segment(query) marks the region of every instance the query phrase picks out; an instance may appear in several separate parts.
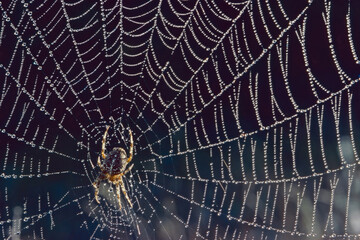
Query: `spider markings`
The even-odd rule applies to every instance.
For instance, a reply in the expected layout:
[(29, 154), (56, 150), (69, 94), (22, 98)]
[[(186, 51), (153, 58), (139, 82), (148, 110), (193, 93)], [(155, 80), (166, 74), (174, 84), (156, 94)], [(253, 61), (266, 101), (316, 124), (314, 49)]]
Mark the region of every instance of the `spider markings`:
[(127, 170), (126, 168), (127, 164), (132, 160), (133, 152), (133, 138), (131, 130), (129, 129), (130, 140), (130, 144), (129, 157), (127, 157), (126, 152), (123, 148), (114, 148), (107, 156), (105, 153), (105, 146), (107, 134), (108, 130), (110, 126), (107, 126), (103, 138), (102, 143), (101, 156), (103, 160), (103, 163), (101, 163), (99, 155), (97, 163), (101, 170), (101, 172), (93, 184), (95, 191), (95, 199), (97, 203), (100, 203), (98, 199), (99, 189), (99, 185), (102, 180), (108, 180), (116, 186), (116, 193), (119, 204), (120, 209), (122, 208), (120, 196), (120, 187), (126, 199), (132, 208), (132, 204), (127, 194), (123, 181), (122, 176), (126, 174), (133, 168), (133, 163)]

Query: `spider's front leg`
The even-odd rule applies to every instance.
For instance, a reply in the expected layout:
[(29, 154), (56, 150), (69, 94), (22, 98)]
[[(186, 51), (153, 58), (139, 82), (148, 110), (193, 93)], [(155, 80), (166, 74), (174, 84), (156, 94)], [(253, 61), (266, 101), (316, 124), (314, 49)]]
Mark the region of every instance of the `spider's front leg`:
[(106, 130), (103, 136), (102, 144), (101, 155), (104, 160), (106, 157), (105, 151), (106, 139), (108, 130), (110, 126), (108, 126), (107, 125)]
[(129, 157), (127, 160), (127, 164), (128, 163), (132, 160), (133, 152), (133, 139), (132, 132), (129, 128), (130, 142)]
[(100, 160), (100, 156), (98, 156), (97, 164), (100, 168), (102, 172), (103, 170), (103, 168)]

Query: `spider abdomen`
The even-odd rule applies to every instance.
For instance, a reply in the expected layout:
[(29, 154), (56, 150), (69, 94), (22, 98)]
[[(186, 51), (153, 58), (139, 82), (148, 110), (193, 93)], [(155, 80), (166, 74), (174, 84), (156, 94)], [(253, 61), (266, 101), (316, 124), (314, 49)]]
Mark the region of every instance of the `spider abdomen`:
[(123, 172), (127, 162), (126, 163), (127, 158), (125, 150), (121, 148), (114, 148), (107, 156), (103, 163), (104, 173), (110, 174), (111, 175), (115, 175), (119, 174)]

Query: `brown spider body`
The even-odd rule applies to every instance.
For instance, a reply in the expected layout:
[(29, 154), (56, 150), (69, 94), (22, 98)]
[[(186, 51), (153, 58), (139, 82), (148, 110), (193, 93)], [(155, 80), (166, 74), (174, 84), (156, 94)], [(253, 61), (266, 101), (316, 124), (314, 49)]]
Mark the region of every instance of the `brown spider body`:
[(127, 157), (125, 150), (122, 148), (114, 148), (106, 157), (102, 164), (103, 170), (104, 168), (103, 173), (112, 175), (116, 175), (121, 173), (125, 170), (127, 163), (128, 158)]
[(130, 144), (129, 157), (127, 157), (126, 151), (122, 148), (115, 148), (109, 153), (105, 155), (105, 148), (106, 138), (109, 127), (108, 125), (103, 137), (102, 144), (101, 156), (103, 159), (103, 163), (100, 162), (100, 155), (97, 163), (101, 170), (101, 172), (93, 184), (95, 191), (95, 199), (97, 203), (100, 203), (98, 199), (99, 189), (99, 185), (102, 180), (107, 180), (116, 185), (116, 193), (120, 209), (122, 208), (121, 204), (120, 195), (120, 186), (124, 195), (131, 207), (133, 206), (129, 198), (125, 189), (122, 177), (124, 175), (132, 169), (133, 165), (131, 165), (127, 170), (126, 168), (128, 164), (132, 159), (133, 151), (133, 139), (131, 130), (129, 130), (130, 140)]

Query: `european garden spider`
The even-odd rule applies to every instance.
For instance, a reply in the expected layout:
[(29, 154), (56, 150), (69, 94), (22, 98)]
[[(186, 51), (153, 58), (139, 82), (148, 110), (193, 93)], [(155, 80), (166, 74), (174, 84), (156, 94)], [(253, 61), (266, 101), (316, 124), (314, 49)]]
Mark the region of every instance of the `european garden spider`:
[(119, 205), (120, 209), (122, 208), (121, 203), (120, 194), (120, 190), (119, 185), (124, 195), (131, 207), (133, 206), (129, 198), (125, 189), (123, 181), (122, 176), (129, 172), (133, 168), (133, 163), (127, 170), (126, 168), (127, 164), (132, 160), (133, 152), (133, 138), (131, 130), (129, 130), (130, 142), (129, 156), (128, 158), (126, 152), (123, 148), (117, 147), (113, 148), (113, 149), (107, 156), (105, 153), (105, 146), (107, 134), (108, 130), (110, 126), (107, 126), (103, 138), (102, 143), (101, 156), (103, 160), (103, 163), (101, 163), (99, 155), (97, 163), (101, 170), (101, 172), (93, 184), (95, 191), (95, 199), (97, 203), (100, 203), (98, 199), (99, 189), (99, 185), (102, 180), (107, 180), (112, 183), (116, 185), (116, 192)]

